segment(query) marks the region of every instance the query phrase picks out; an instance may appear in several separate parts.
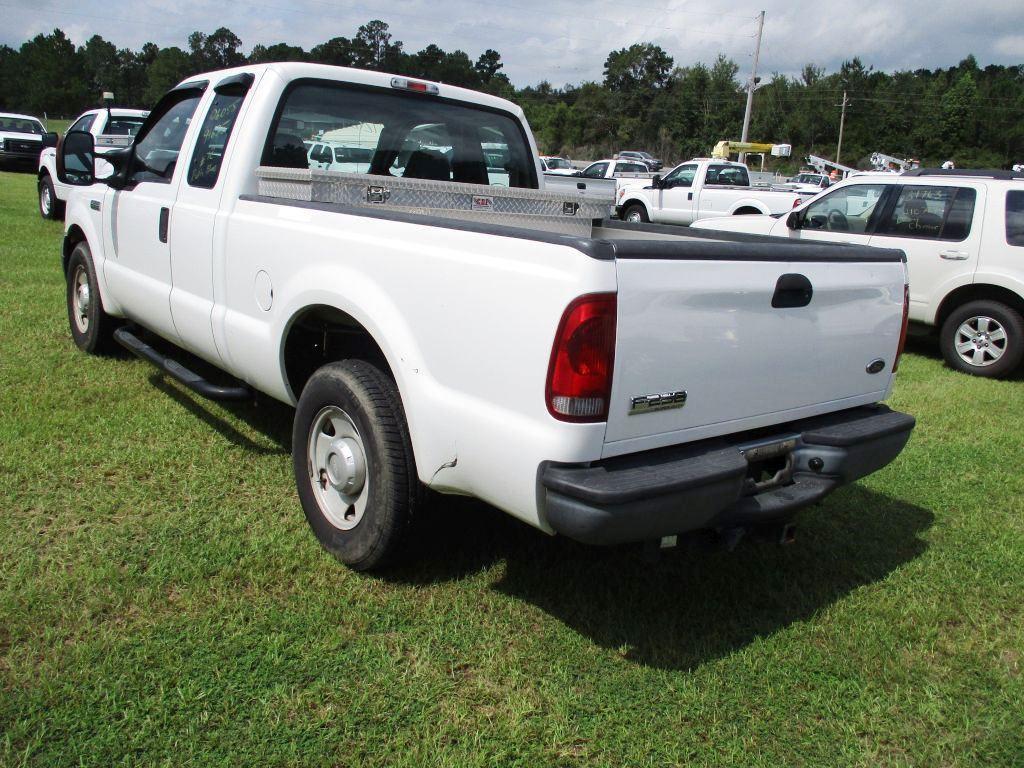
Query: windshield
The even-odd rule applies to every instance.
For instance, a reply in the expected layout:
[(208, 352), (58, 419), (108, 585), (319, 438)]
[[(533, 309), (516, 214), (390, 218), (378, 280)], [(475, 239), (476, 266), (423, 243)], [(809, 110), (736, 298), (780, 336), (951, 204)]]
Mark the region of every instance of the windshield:
[[(520, 123), (510, 115), (469, 104), (388, 89), (366, 88), (325, 81), (306, 81), (287, 91), (266, 145), (263, 164), (281, 167), (317, 168), (378, 175), (501, 186), (537, 188), (533, 156)], [(343, 149), (344, 160), (316, 157), (303, 144), (310, 139), (321, 139)]]
[(135, 136), (145, 120), (145, 116), (125, 116), (123, 117), (113, 117), (108, 123), (103, 131), (104, 135), (127, 136)]
[(37, 134), (42, 135), (45, 131), (41, 123), (33, 119), (28, 118), (8, 117), (0, 117), (0, 130), (4, 131)]

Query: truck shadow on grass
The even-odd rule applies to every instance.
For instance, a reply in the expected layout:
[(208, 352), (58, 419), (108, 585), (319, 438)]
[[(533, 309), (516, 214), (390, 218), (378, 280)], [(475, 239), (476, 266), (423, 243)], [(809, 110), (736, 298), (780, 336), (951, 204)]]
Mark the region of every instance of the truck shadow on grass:
[(840, 490), (824, 502), (797, 515), (797, 542), (786, 546), (746, 539), (733, 551), (669, 550), (653, 563), (637, 547), (593, 548), (541, 534), (478, 502), (442, 500), (445, 511), (433, 509), (428, 530), (416, 539), (417, 560), (385, 576), (388, 581), (419, 584), (456, 579), (504, 560), (504, 573), (492, 588), (537, 607), (595, 643), (637, 663), (668, 669), (690, 669), (733, 652), (796, 622), (810, 618), (857, 588), (883, 580), (897, 568), (921, 555), (928, 545), (921, 537), (935, 519), (927, 510), (855, 485)]

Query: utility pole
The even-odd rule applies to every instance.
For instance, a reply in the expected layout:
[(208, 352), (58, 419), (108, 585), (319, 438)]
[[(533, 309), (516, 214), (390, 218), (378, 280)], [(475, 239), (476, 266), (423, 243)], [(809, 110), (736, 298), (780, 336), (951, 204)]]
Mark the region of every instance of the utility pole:
[[(752, 71), (748, 81), (746, 106), (741, 135), (741, 142), (748, 142), (749, 126), (751, 118), (753, 98), (754, 91), (757, 85), (757, 70), (765, 16), (765, 12), (763, 9), (758, 16), (759, 24), (757, 36), (757, 41), (754, 54)], [(742, 163), (745, 159), (745, 153), (740, 153), (739, 160)]]
[(842, 103), (835, 106), (841, 106), (841, 117), (835, 163), (840, 164), (840, 157), (841, 151), (846, 108), (849, 104), (849, 100), (847, 98), (847, 92), (844, 88)]

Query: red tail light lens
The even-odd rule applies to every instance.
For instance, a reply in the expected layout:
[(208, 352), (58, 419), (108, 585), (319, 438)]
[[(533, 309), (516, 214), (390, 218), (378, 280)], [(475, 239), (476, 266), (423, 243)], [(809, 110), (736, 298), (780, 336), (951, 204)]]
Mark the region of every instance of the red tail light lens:
[(549, 412), (557, 420), (575, 422), (599, 422), (607, 419), (614, 361), (617, 305), (615, 293), (585, 295), (574, 300), (563, 313), (554, 341), (549, 367), (546, 388), (546, 401)]
[(895, 360), (893, 366), (894, 374), (898, 369), (899, 363), (904, 350), (907, 336), (909, 319), (909, 285), (905, 283), (904, 288), (904, 298), (901, 330)]

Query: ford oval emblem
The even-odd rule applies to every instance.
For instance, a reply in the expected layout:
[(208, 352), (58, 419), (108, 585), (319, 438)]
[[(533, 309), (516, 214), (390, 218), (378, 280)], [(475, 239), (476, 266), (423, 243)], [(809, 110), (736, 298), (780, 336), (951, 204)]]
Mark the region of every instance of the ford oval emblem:
[(875, 359), (868, 364), (866, 368), (867, 373), (872, 374), (876, 374), (882, 371), (885, 367), (885, 361), (882, 359)]

